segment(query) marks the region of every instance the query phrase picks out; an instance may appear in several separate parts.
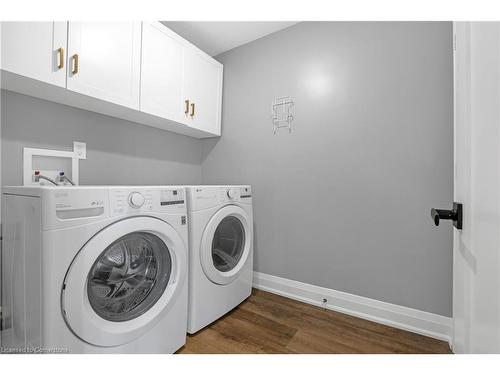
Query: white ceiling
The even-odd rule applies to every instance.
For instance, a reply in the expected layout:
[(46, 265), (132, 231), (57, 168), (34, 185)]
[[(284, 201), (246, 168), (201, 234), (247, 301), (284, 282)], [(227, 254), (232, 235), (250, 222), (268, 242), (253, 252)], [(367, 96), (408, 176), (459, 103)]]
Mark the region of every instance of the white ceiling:
[(165, 25), (210, 55), (214, 56), (221, 53), (255, 40), (267, 35), (288, 27), (298, 22), (211, 22), (205, 21), (201, 22), (183, 21), (160, 21)]

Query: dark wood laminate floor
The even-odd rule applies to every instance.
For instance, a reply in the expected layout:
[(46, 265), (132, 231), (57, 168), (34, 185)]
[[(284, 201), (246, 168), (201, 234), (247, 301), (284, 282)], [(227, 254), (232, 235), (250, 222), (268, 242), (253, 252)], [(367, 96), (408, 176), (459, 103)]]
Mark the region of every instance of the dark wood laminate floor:
[(196, 334), (188, 336), (186, 345), (177, 352), (185, 354), (220, 353), (427, 353), (450, 353), (448, 343), (347, 315), (296, 301), (266, 292), (254, 289), (252, 295), (238, 307), (220, 319)]

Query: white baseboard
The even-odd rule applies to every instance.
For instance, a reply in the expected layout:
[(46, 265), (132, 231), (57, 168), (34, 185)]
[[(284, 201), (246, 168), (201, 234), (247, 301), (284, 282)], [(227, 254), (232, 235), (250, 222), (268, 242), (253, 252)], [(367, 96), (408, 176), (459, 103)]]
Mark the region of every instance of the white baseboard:
[[(306, 303), (318, 306), (379, 323), (445, 341), (451, 342), (452, 319), (447, 317), (398, 305), (388, 303), (352, 294), (300, 282), (266, 274), (254, 271), (253, 287)], [(327, 302), (323, 303), (324, 298)]]

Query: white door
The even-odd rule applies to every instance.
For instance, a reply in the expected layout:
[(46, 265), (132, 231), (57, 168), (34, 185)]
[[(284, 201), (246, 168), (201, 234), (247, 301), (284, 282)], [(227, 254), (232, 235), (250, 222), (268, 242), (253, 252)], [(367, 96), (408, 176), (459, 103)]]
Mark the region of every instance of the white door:
[(212, 282), (222, 285), (228, 284), (237, 278), (251, 252), (252, 230), (249, 217), (243, 209), (234, 205), (230, 205), (222, 208), (213, 215), (206, 227), (201, 241), (200, 254), (200, 261), (205, 274)]
[(66, 69), (65, 54), (67, 46), (67, 22), (1, 22), (1, 69), (27, 77), (62, 87), (66, 87)]
[(161, 24), (156, 22), (143, 22), (142, 39), (141, 84), (141, 93), (140, 110), (160, 117), (170, 119), (178, 122), (183, 121), (183, 57), (184, 41), (176, 34)]
[(115, 346), (124, 344), (132, 341), (154, 327), (176, 301), (187, 275), (187, 257), (184, 243), (174, 228), (162, 220), (150, 217), (137, 217), (119, 221), (107, 227), (93, 237), (79, 252), (67, 273), (64, 283), (61, 300), (64, 317), (71, 330), (84, 341), (97, 346)]
[(500, 347), (500, 23), (487, 22), (469, 23), (455, 23), (456, 44), (454, 57), (455, 67), (455, 200), (463, 203), (464, 214), (463, 230), (455, 230), (454, 245), (453, 318), (454, 322), (453, 351), (457, 353), (500, 353)]
[(185, 123), (195, 128), (209, 132), (215, 135), (220, 135), (220, 131), (222, 96), (222, 80), (223, 68), (221, 64), (202, 52), (189, 46), (184, 50), (184, 97), (187, 107), (185, 110)]
[(67, 88), (79, 93), (134, 109), (139, 109), (140, 69), (141, 47), (141, 22), (69, 22), (68, 33), (68, 69)]

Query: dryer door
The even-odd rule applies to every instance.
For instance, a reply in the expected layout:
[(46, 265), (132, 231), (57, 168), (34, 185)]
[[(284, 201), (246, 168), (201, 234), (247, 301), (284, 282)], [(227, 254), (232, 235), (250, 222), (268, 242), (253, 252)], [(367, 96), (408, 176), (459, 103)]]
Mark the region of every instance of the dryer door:
[(200, 251), (201, 264), (205, 274), (213, 282), (219, 284), (228, 284), (238, 277), (238, 275), (251, 253), (251, 249), (253, 233), (251, 225), (251, 221), (246, 212), (238, 206), (232, 205), (224, 207), (213, 216), (208, 223), (203, 234)]
[(71, 330), (84, 341), (97, 346), (115, 346), (127, 343), (142, 335), (167, 313), (168, 308), (175, 303), (187, 273), (187, 264), (185, 244), (173, 227), (161, 220), (150, 217), (136, 217), (117, 222), (105, 228), (89, 240), (76, 256), (66, 275), (61, 298), (63, 314)]

